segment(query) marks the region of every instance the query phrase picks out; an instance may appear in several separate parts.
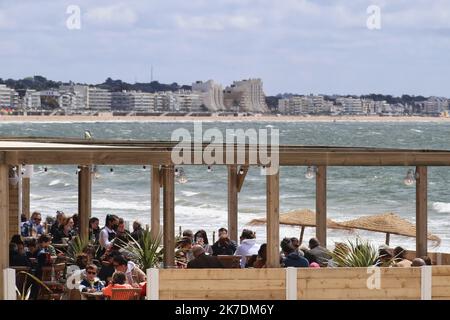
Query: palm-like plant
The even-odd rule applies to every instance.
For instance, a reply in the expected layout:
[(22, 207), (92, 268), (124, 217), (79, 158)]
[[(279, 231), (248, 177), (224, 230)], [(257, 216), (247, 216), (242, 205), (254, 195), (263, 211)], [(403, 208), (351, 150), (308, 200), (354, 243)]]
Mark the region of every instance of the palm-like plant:
[(32, 274), (29, 273), (25, 271), (21, 271), (17, 274), (22, 274), (25, 276), (21, 290), (20, 290), (16, 286), (17, 300), (29, 300), (31, 293), (32, 284), (31, 283), (28, 287), (27, 285), (28, 281), (27, 281), (29, 276), (36, 283), (41, 286), (48, 291), (49, 294), (52, 294), (54, 292), (38, 278)]
[(88, 247), (91, 243), (89, 239), (82, 239), (76, 235), (69, 244), (67, 251), (67, 259), (72, 263), (76, 263), (77, 257), (85, 252)]
[(348, 239), (348, 243), (344, 245), (337, 246), (335, 250), (331, 253), (333, 262), (339, 267), (367, 267), (374, 266), (380, 264), (380, 261), (378, 251), (369, 241), (357, 238), (354, 242)]
[(148, 227), (143, 231), (143, 232), (141, 237), (137, 240), (129, 236), (129, 242), (127, 243), (120, 239), (115, 239), (121, 243), (116, 243), (121, 249), (125, 251), (127, 256), (128, 256), (143, 270), (150, 268), (157, 267), (162, 260), (163, 250), (161, 246), (162, 236), (160, 232), (157, 237), (153, 238)]

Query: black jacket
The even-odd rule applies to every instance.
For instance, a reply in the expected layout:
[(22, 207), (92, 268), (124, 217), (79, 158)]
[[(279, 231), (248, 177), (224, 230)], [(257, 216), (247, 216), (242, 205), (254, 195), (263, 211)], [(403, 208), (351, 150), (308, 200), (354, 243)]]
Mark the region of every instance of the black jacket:
[(229, 241), (224, 244), (222, 244), (218, 241), (215, 242), (212, 247), (213, 253), (214, 256), (221, 255), (233, 255), (235, 252), (237, 248), (237, 244), (232, 240)]
[(196, 269), (201, 268), (224, 268), (224, 267), (220, 260), (215, 256), (207, 255), (203, 253), (203, 254), (192, 260), (188, 262), (187, 267), (188, 268)]

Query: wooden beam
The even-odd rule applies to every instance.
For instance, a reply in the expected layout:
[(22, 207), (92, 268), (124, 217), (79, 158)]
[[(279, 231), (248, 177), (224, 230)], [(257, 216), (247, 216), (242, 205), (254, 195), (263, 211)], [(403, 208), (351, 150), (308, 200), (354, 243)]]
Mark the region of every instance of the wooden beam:
[(160, 179), (160, 169), (158, 165), (152, 166), (151, 173), (151, 235), (153, 239), (156, 239), (160, 233), (160, 186), (161, 188)]
[(280, 251), (279, 222), (279, 171), (275, 174), (266, 176), (266, 198), (267, 232), (267, 253), (266, 268), (274, 268), (279, 267), (280, 259)]
[(244, 166), (241, 166), (238, 173), (237, 182), (237, 192), (240, 192), (242, 188), (245, 178), (248, 172), (249, 167), (246, 165), (242, 165)]
[(30, 197), (31, 187), (30, 178), (25, 177), (27, 178), (22, 178), (22, 212), (27, 218), (28, 220), (30, 217)]
[(174, 265), (175, 261), (175, 216), (174, 199), (175, 191), (174, 170), (174, 166), (170, 165), (171, 166), (163, 166), (163, 173), (164, 177), (163, 182), (163, 230), (164, 264), (166, 267)]
[(386, 233), (385, 243), (388, 247), (390, 244), (390, 233)]
[(89, 220), (91, 215), (92, 193), (92, 185), (91, 166), (81, 166), (78, 175), (78, 210), (80, 234), (80, 238), (83, 240), (89, 239)]
[(238, 179), (237, 170), (237, 165), (229, 165), (228, 168), (228, 233), (231, 240), (238, 242), (238, 198), (237, 183)]
[(327, 166), (318, 166), (316, 174), (316, 236), (322, 246), (326, 247), (327, 243)]
[(417, 257), (423, 256), (427, 256), (427, 236), (428, 232), (427, 227), (427, 166), (417, 166), (416, 169), (416, 251)]
[(0, 300), (4, 300), (4, 294), (5, 284), (3, 280), (3, 270), (9, 266), (9, 238), (8, 240), (9, 232), (9, 166), (4, 164), (0, 164), (0, 270), (1, 272), (0, 277), (2, 277), (0, 284)]

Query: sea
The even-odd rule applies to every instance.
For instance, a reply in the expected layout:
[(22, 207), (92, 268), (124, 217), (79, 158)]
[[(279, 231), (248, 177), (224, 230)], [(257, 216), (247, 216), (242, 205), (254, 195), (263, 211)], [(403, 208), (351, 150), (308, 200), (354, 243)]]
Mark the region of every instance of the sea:
[[(315, 146), (342, 146), (450, 150), (450, 123), (440, 122), (347, 122), (343, 121), (327, 122), (248, 122), (233, 121), (221, 122), (208, 121), (202, 123), (203, 129), (216, 128), (225, 134), (226, 129), (279, 129), (280, 144), (289, 144)], [(328, 167), (328, 194), (327, 203), (328, 217), (336, 221), (344, 221), (366, 215), (393, 212), (414, 223), (415, 219), (415, 186), (406, 186), (403, 181), (409, 167)], [(227, 225), (227, 171), (225, 166), (213, 166), (210, 173), (205, 166), (183, 166), (187, 183), (176, 183), (175, 204), (176, 234), (181, 229), (205, 229), (211, 242), (214, 230)], [(148, 166), (98, 166), (98, 177), (93, 180), (92, 216), (96, 216), (103, 222), (106, 214), (112, 213), (124, 218), (131, 225), (136, 219), (145, 225), (150, 223), (150, 171)], [(165, 122), (91, 122), (0, 122), (0, 136), (73, 137), (83, 138), (85, 130), (90, 131), (94, 139), (125, 139), (170, 140), (173, 131), (181, 127), (193, 133), (194, 123), (189, 121)], [(31, 182), (31, 210), (40, 210), (44, 216), (53, 216), (59, 209), (70, 215), (77, 212), (77, 166), (53, 166), (35, 166)], [(429, 251), (450, 252), (450, 167), (429, 167), (428, 222), (429, 231), (442, 239), (439, 247), (429, 241)], [(250, 228), (255, 230), (258, 243), (266, 242), (265, 225), (248, 227), (250, 220), (265, 217), (265, 178), (258, 167), (251, 167), (239, 196), (239, 230)], [(281, 167), (280, 172), (280, 213), (306, 208), (315, 210), (315, 180), (305, 179), (306, 167)], [(365, 231), (352, 232), (337, 230), (328, 230), (328, 245), (357, 238), (369, 240), (376, 246), (384, 244), (385, 234)], [(391, 235), (391, 245), (415, 250), (415, 238)], [(280, 226), (280, 236), (299, 237), (300, 227), (290, 226)], [(315, 235), (315, 228), (305, 228), (305, 240)]]

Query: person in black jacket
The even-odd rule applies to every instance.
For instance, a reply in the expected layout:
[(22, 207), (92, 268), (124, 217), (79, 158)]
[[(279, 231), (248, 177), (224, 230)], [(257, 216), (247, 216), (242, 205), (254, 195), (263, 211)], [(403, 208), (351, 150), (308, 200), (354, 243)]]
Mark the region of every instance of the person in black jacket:
[(213, 253), (214, 256), (221, 255), (232, 255), (235, 253), (237, 246), (236, 241), (235, 243), (232, 239), (231, 241), (228, 236), (228, 232), (226, 228), (221, 228), (218, 230), (219, 240), (214, 243), (212, 247)]
[(220, 261), (216, 256), (206, 255), (205, 250), (202, 246), (198, 245), (195, 245), (192, 250), (194, 257), (196, 258), (188, 262), (187, 267), (188, 269), (209, 268), (224, 268), (223, 264)]

